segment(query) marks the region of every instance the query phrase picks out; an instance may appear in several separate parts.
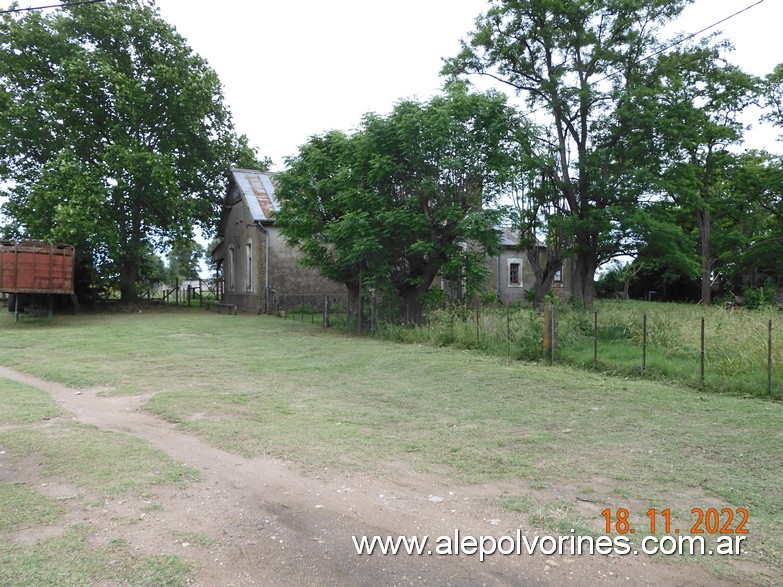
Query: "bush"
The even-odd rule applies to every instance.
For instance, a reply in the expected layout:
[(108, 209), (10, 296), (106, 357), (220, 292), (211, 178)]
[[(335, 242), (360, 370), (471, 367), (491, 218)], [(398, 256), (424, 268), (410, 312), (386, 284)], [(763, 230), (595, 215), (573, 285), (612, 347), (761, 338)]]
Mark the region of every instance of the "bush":
[(765, 308), (774, 306), (776, 303), (776, 294), (774, 286), (768, 281), (763, 287), (757, 288), (747, 288), (743, 290), (743, 298), (745, 307), (752, 310)]

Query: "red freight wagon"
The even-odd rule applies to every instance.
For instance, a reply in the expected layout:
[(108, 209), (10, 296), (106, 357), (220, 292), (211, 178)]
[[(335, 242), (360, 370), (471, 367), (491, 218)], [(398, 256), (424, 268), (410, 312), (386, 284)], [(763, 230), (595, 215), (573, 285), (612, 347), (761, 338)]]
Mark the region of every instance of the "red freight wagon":
[(74, 294), (74, 247), (70, 245), (47, 243), (39, 241), (25, 241), (18, 243), (10, 241), (0, 241), (0, 292), (13, 293)]
[(24, 241), (17, 243), (12, 241), (0, 240), (0, 292), (14, 294), (14, 300), (19, 300), (19, 294), (59, 294), (74, 295), (74, 267), (75, 249), (72, 245), (50, 243), (39, 241)]

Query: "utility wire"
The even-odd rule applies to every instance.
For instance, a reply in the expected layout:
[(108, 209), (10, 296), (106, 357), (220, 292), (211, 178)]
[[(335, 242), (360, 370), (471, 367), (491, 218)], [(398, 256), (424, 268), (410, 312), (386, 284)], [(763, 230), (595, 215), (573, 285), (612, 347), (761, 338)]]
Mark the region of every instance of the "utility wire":
[(64, 8), (74, 6), (106, 2), (108, 0), (84, 0), (80, 1), (61, 4), (35, 7), (20, 8), (4, 10), (0, 11), (0, 14), (20, 13), (23, 12), (47, 9), (52, 8)]
[[(734, 13), (695, 32), (689, 34), (666, 46), (650, 54), (643, 56), (633, 64), (636, 65), (645, 62), (706, 32), (716, 27), (765, 2), (767, 0), (760, 0)], [(589, 83), (590, 86), (594, 86), (621, 74), (621, 72), (610, 73), (599, 79)], [(513, 83), (491, 74), (483, 73), (502, 83), (516, 87)], [(540, 111), (547, 109), (547, 106), (543, 105), (528, 112), (527, 114), (534, 114)]]
[[(758, 0), (758, 1), (710, 25), (688, 35), (658, 50), (639, 59), (636, 63), (637, 65), (662, 54), (669, 50), (682, 44), (716, 27), (765, 2), (767, 0)], [(593, 83), (598, 84), (619, 74), (617, 73), (610, 74)]]

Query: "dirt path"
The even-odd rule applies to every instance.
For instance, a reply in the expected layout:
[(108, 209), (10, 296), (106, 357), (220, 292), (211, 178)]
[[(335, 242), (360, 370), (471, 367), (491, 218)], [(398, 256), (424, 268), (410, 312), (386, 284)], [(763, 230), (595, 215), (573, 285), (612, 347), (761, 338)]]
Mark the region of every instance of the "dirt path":
[[(487, 505), (486, 496), (497, 495), (497, 487), (451, 487), (437, 479), (407, 473), (385, 478), (325, 471), (321, 476), (303, 477), (290, 466), (273, 459), (247, 459), (212, 447), (139, 409), (147, 397), (99, 397), (97, 390), (77, 390), (0, 367), (0, 376), (47, 391), (59, 405), (83, 423), (145, 439), (175, 459), (202, 472), (203, 480), (184, 489), (154, 487), (155, 501), (164, 507), (145, 514), (145, 501), (120, 500), (78, 515), (98, 529), (93, 540), (102, 544), (122, 537), (141, 553), (175, 553), (190, 561), (197, 570), (194, 585), (249, 585), (462, 585), (721, 585), (700, 567), (672, 564), (642, 556), (493, 556), (481, 563), (478, 556), (356, 555), (352, 535), (406, 535), (453, 536), (456, 528), (464, 536), (516, 534), (517, 529), (531, 538), (536, 534), (520, 515)], [(171, 538), (176, 534), (209, 537), (200, 545)]]

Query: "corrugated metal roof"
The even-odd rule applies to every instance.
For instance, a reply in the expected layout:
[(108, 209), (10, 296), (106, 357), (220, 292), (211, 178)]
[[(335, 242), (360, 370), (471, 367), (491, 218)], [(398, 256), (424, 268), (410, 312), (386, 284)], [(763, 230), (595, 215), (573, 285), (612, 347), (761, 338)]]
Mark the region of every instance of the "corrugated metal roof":
[(509, 228), (501, 227), (499, 228), (500, 234), (500, 242), (501, 246), (515, 246), (519, 245), (519, 235)]
[[(516, 248), (520, 246), (520, 235), (517, 229), (515, 229), (508, 227), (499, 226), (496, 228), (500, 234), (500, 245), (506, 247), (512, 247)], [(537, 242), (540, 247), (546, 247), (545, 242), (537, 235)]]
[(231, 173), (235, 182), (246, 201), (251, 213), (253, 221), (263, 222), (272, 220), (272, 214), (280, 209), (275, 196), (274, 187), (270, 173), (256, 170), (242, 169), (231, 169)]

